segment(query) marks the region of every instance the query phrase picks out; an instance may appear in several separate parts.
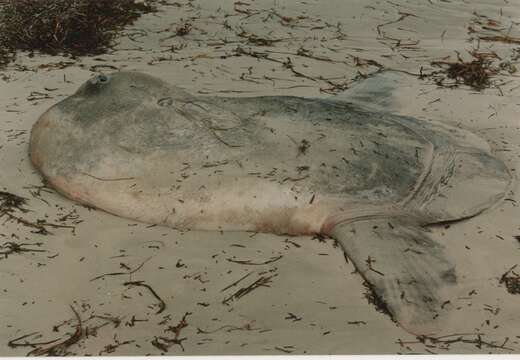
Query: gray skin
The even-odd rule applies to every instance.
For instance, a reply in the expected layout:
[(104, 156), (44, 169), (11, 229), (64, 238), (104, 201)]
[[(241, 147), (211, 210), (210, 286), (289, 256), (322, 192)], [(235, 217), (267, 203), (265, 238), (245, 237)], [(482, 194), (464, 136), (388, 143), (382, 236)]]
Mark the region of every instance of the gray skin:
[[(141, 73), (121, 72), (93, 78), (80, 87), (76, 93), (50, 108), (32, 128), (30, 148), (32, 162), (50, 184), (68, 198), (131, 219), (183, 229), (263, 232), (294, 235), (323, 234), (337, 240), (389, 315), (411, 334), (428, 335), (441, 330), (447, 313), (441, 306), (448, 298), (448, 291), (456, 282), (456, 272), (444, 249), (427, 235), (426, 226), (475, 216), (501, 199), (510, 185), (510, 175), (504, 164), (492, 156), (487, 143), (468, 131), (368, 108), (345, 101), (291, 97), (222, 98), (194, 96), (159, 79)], [(356, 95), (365, 100), (379, 91), (377, 87)]]

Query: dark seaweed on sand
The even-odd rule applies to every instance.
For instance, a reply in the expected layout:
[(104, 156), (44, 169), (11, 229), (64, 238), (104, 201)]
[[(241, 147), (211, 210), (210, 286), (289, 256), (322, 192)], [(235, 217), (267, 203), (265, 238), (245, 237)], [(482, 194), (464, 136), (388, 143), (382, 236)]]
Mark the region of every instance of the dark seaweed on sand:
[(489, 61), (482, 59), (478, 59), (470, 62), (464, 62), (446, 63), (447, 67), (446, 72), (449, 78), (469, 86), (477, 90), (481, 90), (489, 86), (490, 82), (490, 77), (492, 73), (489, 69)]
[(364, 294), (365, 299), (367, 300), (369, 304), (373, 305), (377, 311), (384, 314), (388, 316), (393, 320), (391, 321), (395, 321), (386, 304), (383, 299), (378, 296), (375, 291), (372, 285), (366, 281), (362, 282), (366, 290)]
[[(8, 221), (12, 221), (33, 229), (32, 233), (44, 235), (53, 234), (46, 227), (59, 228), (65, 228), (72, 229), (73, 232), (76, 226), (72, 225), (66, 225), (50, 223), (45, 220), (39, 219), (35, 221), (31, 221), (25, 218), (15, 214), (17, 211), (25, 214), (29, 212), (30, 210), (24, 207), (27, 205), (27, 199), (11, 193), (3, 191), (0, 191), (0, 219), (5, 217)], [(22, 249), (19, 243), (16, 248), (11, 245), (14, 243), (7, 243), (10, 250), (6, 253), (1, 254), (9, 254), (24, 251), (39, 251), (35, 250)], [(3, 247), (6, 247), (4, 243)], [(64, 220), (66, 220), (65, 216)]]
[(520, 275), (519, 273), (515, 271), (517, 265), (515, 265), (512, 267), (501, 276), (499, 283), (501, 284), (505, 284), (507, 291), (511, 294), (513, 294), (520, 295)]
[(491, 86), (491, 79), (493, 76), (498, 74), (499, 70), (493, 66), (493, 61), (496, 56), (494, 53), (480, 53), (475, 51), (470, 54), (473, 56), (473, 60), (469, 61), (463, 61), (459, 56), (457, 62), (437, 61), (430, 63), (434, 66), (443, 68), (439, 71), (435, 71), (432, 75), (437, 78), (437, 85), (442, 86), (447, 86), (447, 85), (443, 83), (444, 79), (442, 76), (438, 79), (438, 75), (443, 74), (449, 79), (453, 80), (455, 83), (448, 87), (454, 87), (463, 84), (472, 88), (475, 90), (480, 91)]
[(52, 55), (63, 54), (75, 56), (97, 54), (104, 52), (109, 48), (118, 31), (138, 18), (143, 14), (155, 11), (154, 0), (139, 1), (135, 0), (0, 0), (0, 66), (6, 64), (14, 58), (17, 50), (36, 51)]
[(0, 191), (0, 217), (4, 213), (10, 213), (17, 210), (24, 212), (29, 211), (25, 208), (26, 202), (27, 204), (27, 199), (11, 193), (3, 191)]

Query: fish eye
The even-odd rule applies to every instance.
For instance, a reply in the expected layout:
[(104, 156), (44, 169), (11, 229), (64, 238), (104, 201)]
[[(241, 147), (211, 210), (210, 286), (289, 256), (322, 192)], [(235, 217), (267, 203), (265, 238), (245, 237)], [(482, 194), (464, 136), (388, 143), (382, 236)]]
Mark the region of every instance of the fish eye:
[(97, 78), (98, 82), (103, 83), (109, 82), (107, 81), (109, 80), (107, 76), (103, 74), (99, 74)]
[(108, 83), (110, 79), (108, 78), (110, 77), (104, 74), (99, 74), (91, 79), (90, 82), (91, 84), (95, 85), (99, 84), (102, 85)]

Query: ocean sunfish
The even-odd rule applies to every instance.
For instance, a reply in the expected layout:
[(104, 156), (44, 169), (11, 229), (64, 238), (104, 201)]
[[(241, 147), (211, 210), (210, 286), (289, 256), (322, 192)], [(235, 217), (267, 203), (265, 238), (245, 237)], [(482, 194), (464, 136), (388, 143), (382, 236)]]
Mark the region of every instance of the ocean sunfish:
[(457, 282), (455, 267), (442, 246), (428, 236), (427, 226), (475, 216), (501, 199), (509, 187), (511, 177), (503, 162), (492, 156), (486, 142), (466, 130), (366, 107), (362, 103), (377, 101), (379, 80), (372, 78), (375, 88), (353, 91), (352, 100), (318, 99), (286, 96), (232, 97), (195, 96), (158, 78), (135, 72), (119, 72), (92, 78), (80, 87), (77, 92), (52, 107), (42, 115), (32, 129), (30, 144), (30, 159), (50, 185), (70, 199), (125, 218), (182, 229), (228, 231), (245, 231), (295, 235), (321, 234), (336, 239), (378, 299), (397, 323), (412, 334), (423, 335), (438, 332), (449, 288)]

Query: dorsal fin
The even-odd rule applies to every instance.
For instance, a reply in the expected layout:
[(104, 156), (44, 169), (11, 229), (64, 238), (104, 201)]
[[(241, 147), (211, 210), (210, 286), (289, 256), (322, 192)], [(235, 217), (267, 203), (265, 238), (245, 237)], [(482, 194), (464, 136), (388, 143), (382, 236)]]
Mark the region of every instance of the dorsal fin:
[(344, 92), (335, 96), (335, 99), (346, 101), (357, 104), (379, 111), (394, 112), (398, 110), (398, 104), (395, 98), (395, 93), (398, 88), (405, 85), (407, 79), (405, 75), (398, 71), (384, 70), (372, 74), (360, 81)]

